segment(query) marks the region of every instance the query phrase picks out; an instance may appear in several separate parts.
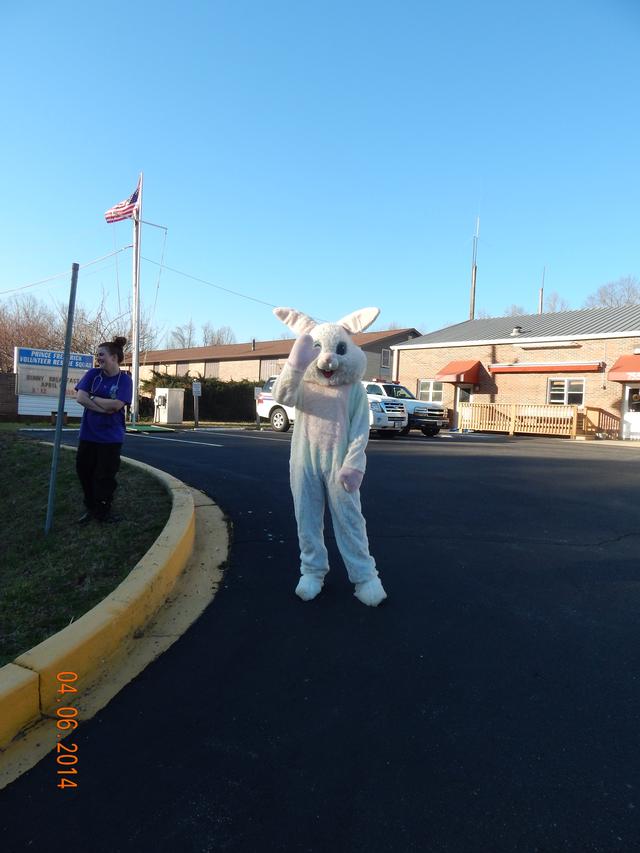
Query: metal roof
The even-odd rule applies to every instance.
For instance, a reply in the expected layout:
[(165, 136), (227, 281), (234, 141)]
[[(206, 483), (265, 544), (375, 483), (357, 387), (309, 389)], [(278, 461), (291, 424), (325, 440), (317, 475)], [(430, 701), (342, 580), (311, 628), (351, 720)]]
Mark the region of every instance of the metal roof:
[[(597, 308), (549, 313), (498, 317), (465, 321), (424, 335), (404, 344), (398, 344), (395, 348), (413, 347), (438, 344), (472, 342), (492, 342), (519, 339), (601, 337), (611, 335), (636, 332), (640, 337), (640, 305), (612, 308)], [(520, 332), (513, 334), (515, 327), (520, 327)]]

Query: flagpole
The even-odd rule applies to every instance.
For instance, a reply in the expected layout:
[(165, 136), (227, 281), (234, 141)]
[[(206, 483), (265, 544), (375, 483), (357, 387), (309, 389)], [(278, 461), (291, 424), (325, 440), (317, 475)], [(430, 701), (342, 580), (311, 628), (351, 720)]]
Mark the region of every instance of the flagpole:
[(133, 392), (131, 410), (131, 423), (134, 427), (138, 420), (139, 362), (140, 336), (140, 301), (139, 297), (140, 285), (140, 254), (142, 209), (143, 173), (141, 172), (139, 178), (139, 188), (138, 203), (133, 212), (133, 264), (132, 277), (133, 281), (132, 328), (132, 378)]

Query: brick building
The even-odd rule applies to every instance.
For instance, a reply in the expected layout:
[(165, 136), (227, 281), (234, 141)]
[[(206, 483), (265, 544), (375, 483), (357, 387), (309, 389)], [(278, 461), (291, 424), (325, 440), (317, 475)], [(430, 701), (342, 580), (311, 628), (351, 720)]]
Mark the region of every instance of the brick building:
[(581, 416), (587, 413), (601, 421), (606, 418), (609, 432), (624, 438), (640, 439), (640, 306), (629, 306), (466, 321), (394, 346), (393, 376), (424, 400), (441, 400), (452, 411), (455, 423), (461, 404), (531, 405), (576, 407)]
[[(152, 370), (171, 375), (211, 378), (217, 378), (223, 381), (246, 380), (261, 383), (271, 376), (279, 374), (291, 350), (293, 338), (267, 341), (252, 341), (246, 343), (144, 352), (140, 354), (140, 380), (150, 378)], [(366, 377), (391, 377), (391, 345), (420, 337), (420, 332), (414, 328), (406, 328), (362, 333), (353, 336), (354, 342), (364, 351), (367, 358)], [(131, 365), (131, 354), (126, 354), (125, 365)]]

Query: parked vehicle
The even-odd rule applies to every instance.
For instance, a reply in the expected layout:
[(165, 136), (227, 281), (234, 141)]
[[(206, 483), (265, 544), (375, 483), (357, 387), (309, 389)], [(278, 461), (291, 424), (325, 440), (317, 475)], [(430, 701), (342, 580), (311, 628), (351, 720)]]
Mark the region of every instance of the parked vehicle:
[(379, 396), (367, 393), (369, 404), (370, 415), (369, 419), (371, 431), (376, 431), (379, 435), (392, 437), (396, 434), (403, 434), (404, 430), (408, 428), (408, 415), (403, 400), (389, 398), (381, 399)]
[[(382, 435), (389, 435), (402, 434), (408, 425), (408, 415), (403, 401), (389, 397), (381, 400), (378, 396), (367, 394), (369, 401), (369, 416), (370, 430)], [(295, 418), (295, 412), (294, 408), (286, 406), (275, 401), (271, 392), (276, 376), (270, 378), (265, 382), (256, 402), (256, 409), (258, 416), (262, 419), (269, 420), (273, 429), (282, 432), (288, 431)]]
[(275, 401), (271, 392), (272, 387), (277, 377), (273, 376), (267, 379), (256, 401), (256, 410), (257, 414), (260, 418), (270, 421), (272, 428), (277, 431), (286, 432), (294, 421), (295, 413), (294, 408), (286, 406)]
[(398, 383), (385, 380), (374, 379), (374, 380), (362, 381), (370, 401), (374, 400), (379, 401), (388, 405), (390, 401), (402, 401), (407, 411), (408, 417), (408, 423), (401, 434), (406, 435), (413, 429), (420, 429), (425, 436), (436, 436), (442, 427), (447, 427), (449, 423), (446, 411), (441, 403), (417, 400), (413, 394), (404, 386)]

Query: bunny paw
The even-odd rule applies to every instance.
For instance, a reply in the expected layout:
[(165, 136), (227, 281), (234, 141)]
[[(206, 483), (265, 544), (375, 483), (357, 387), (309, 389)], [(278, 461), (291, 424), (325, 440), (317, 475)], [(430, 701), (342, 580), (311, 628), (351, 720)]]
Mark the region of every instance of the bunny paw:
[(323, 579), (313, 575), (302, 575), (294, 593), (304, 601), (309, 601), (315, 598), (321, 591), (323, 584)]
[(378, 605), (388, 597), (379, 578), (377, 577), (368, 581), (361, 583), (355, 585), (355, 590), (354, 594), (363, 604), (374, 607)]

